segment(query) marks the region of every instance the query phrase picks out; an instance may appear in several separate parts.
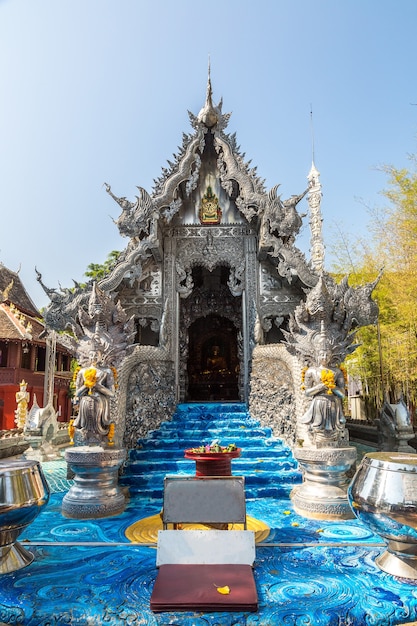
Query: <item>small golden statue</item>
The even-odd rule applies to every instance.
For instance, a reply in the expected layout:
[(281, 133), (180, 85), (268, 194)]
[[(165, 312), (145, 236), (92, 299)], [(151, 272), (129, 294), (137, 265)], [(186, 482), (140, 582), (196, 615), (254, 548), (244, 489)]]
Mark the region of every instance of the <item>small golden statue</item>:
[(217, 196), (213, 192), (211, 186), (208, 186), (205, 195), (203, 196), (199, 212), (199, 219), (202, 224), (219, 224), (220, 222), (222, 213)]
[(28, 412), (28, 404), (30, 396), (29, 392), (27, 390), (27, 382), (23, 379), (20, 383), (20, 390), (15, 394), (16, 400), (18, 406), (15, 412), (15, 422), (18, 428), (23, 429), (25, 428)]
[(109, 426), (108, 439), (108, 444), (109, 446), (113, 446), (114, 444), (114, 437), (115, 429), (115, 425), (112, 421)]
[(75, 430), (74, 423), (74, 419), (70, 419), (70, 421), (68, 427), (68, 432), (70, 439), (70, 445), (74, 445), (74, 438)]

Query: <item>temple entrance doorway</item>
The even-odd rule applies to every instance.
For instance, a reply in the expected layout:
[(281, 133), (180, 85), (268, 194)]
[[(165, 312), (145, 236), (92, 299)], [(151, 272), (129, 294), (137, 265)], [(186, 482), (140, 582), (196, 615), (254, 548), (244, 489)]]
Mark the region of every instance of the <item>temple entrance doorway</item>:
[(240, 367), (238, 351), (237, 330), (232, 321), (220, 315), (212, 314), (199, 318), (192, 323), (189, 328), (189, 355), (187, 367), (188, 379), (187, 401), (237, 401), (239, 397), (239, 371)]

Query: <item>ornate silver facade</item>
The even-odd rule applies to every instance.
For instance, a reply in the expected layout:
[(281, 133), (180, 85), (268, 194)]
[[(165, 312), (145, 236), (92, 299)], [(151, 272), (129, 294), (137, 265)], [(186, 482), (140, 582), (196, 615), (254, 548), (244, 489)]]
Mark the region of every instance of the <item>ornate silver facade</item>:
[[(307, 190), (284, 201), (279, 195), (277, 185), (268, 192), (263, 182), (238, 147), (235, 135), (225, 133), (231, 115), (223, 113), (221, 105), (213, 106), (210, 76), (205, 104), (197, 116), (189, 113), (193, 133), (183, 135), (182, 146), (156, 182), (152, 194), (139, 187), (139, 194), (133, 202), (116, 195), (107, 183), (106, 190), (123, 210), (115, 223), (128, 243), (110, 274), (98, 283), (99, 288), (121, 306), (127, 317), (135, 319), (136, 335), (119, 368), (119, 385), (116, 396), (118, 420), (116, 428), (126, 447), (134, 447), (136, 439), (169, 417), (178, 401), (240, 401), (249, 403), (254, 418), (273, 425), (276, 433), (294, 443), (296, 425), (290, 415), (301, 412), (305, 404), (299, 390), (300, 364), (281, 343), (297, 306), (318, 283), (321, 265), (308, 262), (294, 244), (303, 220), (297, 209), (306, 194), (310, 204), (319, 193), (317, 176), (310, 180)], [(77, 334), (80, 308), (87, 307), (92, 284), (83, 289), (76, 284), (74, 291), (45, 289), (52, 300), (45, 315), (47, 327), (58, 330), (69, 328)], [(267, 382), (278, 390), (267, 406), (263, 394)], [(312, 222), (319, 224), (320, 204), (316, 203)]]

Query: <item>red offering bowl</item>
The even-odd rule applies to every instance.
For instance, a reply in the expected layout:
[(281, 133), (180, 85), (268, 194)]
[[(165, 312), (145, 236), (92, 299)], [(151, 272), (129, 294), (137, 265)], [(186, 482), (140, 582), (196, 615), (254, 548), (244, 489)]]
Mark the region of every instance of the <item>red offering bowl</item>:
[(190, 449), (186, 450), (184, 456), (185, 458), (193, 460), (196, 462), (196, 476), (231, 476), (231, 463), (232, 459), (239, 457), (241, 453), (241, 448), (236, 448), (238, 449), (228, 452), (194, 452)]

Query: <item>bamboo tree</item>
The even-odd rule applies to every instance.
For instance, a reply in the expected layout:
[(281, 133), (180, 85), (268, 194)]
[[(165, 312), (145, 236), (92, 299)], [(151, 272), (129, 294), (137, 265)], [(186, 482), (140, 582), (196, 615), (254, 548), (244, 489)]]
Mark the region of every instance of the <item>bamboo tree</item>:
[(347, 370), (351, 375), (360, 377), (365, 388), (375, 416), (384, 398), (396, 403), (402, 394), (411, 409), (417, 404), (417, 168), (416, 157), (412, 157), (412, 171), (388, 166), (384, 168), (389, 183), (382, 194), (388, 201), (388, 206), (374, 212), (371, 221), (372, 240), (365, 243), (359, 240), (349, 250), (349, 254), (343, 254), (343, 247), (347, 247), (346, 236), (342, 241), (335, 269), (339, 272), (350, 271), (349, 284), (363, 283), (374, 279), (379, 268), (384, 266), (384, 274), (374, 293), (380, 309), (378, 326), (362, 328), (357, 332), (357, 338), (361, 345), (346, 361)]

